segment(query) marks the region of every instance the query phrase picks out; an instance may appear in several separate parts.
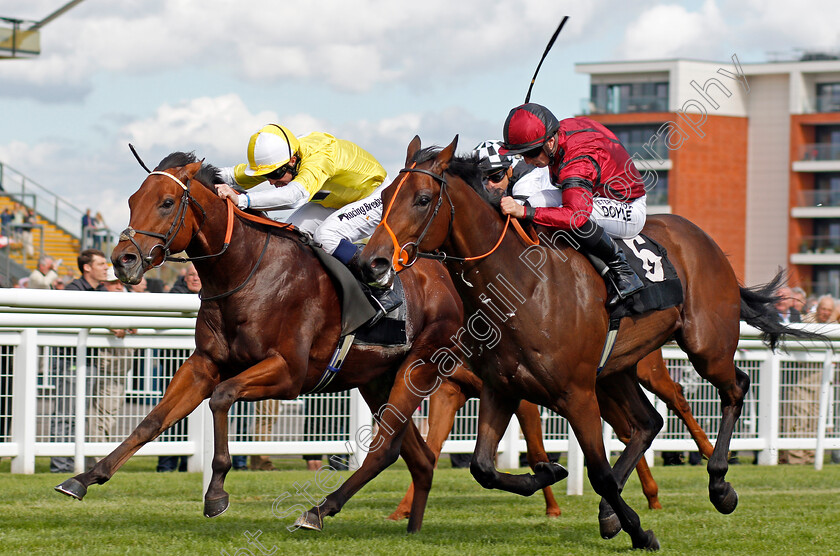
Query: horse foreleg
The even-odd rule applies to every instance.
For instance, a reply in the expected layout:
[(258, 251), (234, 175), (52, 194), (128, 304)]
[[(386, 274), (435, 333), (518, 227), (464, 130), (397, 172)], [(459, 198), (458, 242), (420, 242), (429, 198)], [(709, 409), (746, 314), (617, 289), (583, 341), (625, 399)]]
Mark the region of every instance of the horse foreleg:
[(55, 487), (57, 491), (81, 500), (91, 484), (102, 484), (109, 480), (124, 463), (145, 444), (153, 440), (171, 426), (191, 413), (202, 401), (210, 395), (218, 380), (217, 369), (206, 359), (194, 354), (184, 362), (174, 375), (161, 400), (133, 431), (115, 450), (95, 464), (91, 470), (80, 474), (67, 480)]
[[(403, 437), (408, 427), (414, 427), (411, 417), (423, 398), (441, 385), (436, 366), (428, 363), (418, 363), (419, 359), (409, 354), (398, 372), (387, 403), (374, 412), (379, 428), (368, 449), (363, 464), (336, 490), (327, 496), (325, 502), (308, 510), (295, 522), (295, 526), (321, 531), (323, 524), (323, 517), (337, 514), (351, 497), (383, 470), (396, 461), (400, 453)], [(419, 459), (413, 462), (412, 476), (415, 488), (415, 496), (408, 525), (408, 532), (414, 532), (420, 529), (422, 521), (425, 501), (431, 486), (435, 455), (427, 451), (426, 461)]]
[(707, 458), (711, 457), (714, 448), (704, 431), (697, 422), (692, 413), (689, 405), (683, 394), (683, 388), (671, 378), (660, 350), (656, 350), (641, 360), (637, 365), (636, 377), (644, 387), (666, 403), (667, 407), (672, 411), (683, 421), (696, 444), (701, 454)]
[[(621, 492), (634, 468), (637, 468), (645, 452), (649, 447), (663, 425), (663, 419), (656, 411), (631, 373), (620, 373), (597, 380), (596, 389), (601, 415), (613, 428), (617, 436), (626, 446), (613, 467), (613, 475)], [(622, 530), (618, 517), (606, 499), (602, 499), (599, 510), (599, 525), (602, 537), (606, 539), (614, 537)], [(658, 500), (648, 498), (648, 505), (658, 505)]]
[(495, 392), (485, 381), (480, 399), (478, 434), (470, 469), (473, 476), (480, 485), (487, 489), (498, 489), (529, 497), (535, 492), (563, 479), (568, 475), (567, 470), (558, 464), (546, 462), (537, 463), (534, 467), (534, 474), (515, 474), (499, 473), (495, 466), (495, 459), (500, 441), (520, 401)]
[[(436, 465), (442, 449), (443, 444), (452, 430), (456, 413), (466, 403), (467, 398), (458, 386), (446, 379), (437, 390), (429, 397), (428, 432), (425, 442), (434, 455)], [(404, 497), (396, 509), (387, 519), (396, 521), (409, 517), (414, 495), (414, 484), (412, 481)]]
[(618, 517), (620, 528), (626, 531), (631, 537), (633, 548), (657, 550), (660, 546), (652, 531), (643, 531), (638, 516), (621, 497), (619, 485), (607, 459), (603, 440), (599, 405), (595, 394), (590, 388), (571, 384), (564, 391), (564, 397), (558, 400), (556, 410), (566, 417), (579, 443), (587, 463), (588, 477), (595, 492), (605, 499)]
[(295, 397), (296, 393), (293, 389), (287, 362), (282, 356), (277, 355), (266, 359), (235, 376), (219, 384), (212, 392), (209, 405), (213, 415), (214, 435), (214, 455), (212, 461), (212, 475), (204, 499), (204, 516), (209, 517), (217, 517), (229, 507), (229, 495), (224, 489), (224, 480), (231, 467), (231, 460), (228, 444), (228, 414), (232, 404), (241, 399), (251, 401), (266, 399)]
[[(542, 426), (539, 406), (522, 399), (516, 413), (527, 445), (527, 457), (530, 468), (534, 470), (536, 465), (541, 462), (548, 463), (549, 459), (544, 446), (542, 436)], [(550, 517), (557, 517), (561, 515), (561, 511), (557, 503), (550, 486), (545, 486), (543, 491), (546, 507), (545, 514)]]

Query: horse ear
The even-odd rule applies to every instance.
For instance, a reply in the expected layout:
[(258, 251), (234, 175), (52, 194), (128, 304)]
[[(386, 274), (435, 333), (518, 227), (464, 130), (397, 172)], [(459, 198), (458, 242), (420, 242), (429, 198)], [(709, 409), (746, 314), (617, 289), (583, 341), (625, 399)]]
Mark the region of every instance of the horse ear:
[(186, 165), (184, 168), (187, 175), (187, 179), (192, 179), (200, 170), (203, 163), (204, 159), (200, 160), (200, 161)]
[(415, 136), (410, 143), (407, 150), (406, 166), (410, 166), (409, 165), (416, 152), (420, 150), (421, 146), (421, 141), (418, 135)]
[(456, 150), (459, 136), (457, 134), (452, 142), (446, 147), (440, 151), (436, 158), (435, 165), (439, 167), (440, 171), (444, 171), (448, 166)]

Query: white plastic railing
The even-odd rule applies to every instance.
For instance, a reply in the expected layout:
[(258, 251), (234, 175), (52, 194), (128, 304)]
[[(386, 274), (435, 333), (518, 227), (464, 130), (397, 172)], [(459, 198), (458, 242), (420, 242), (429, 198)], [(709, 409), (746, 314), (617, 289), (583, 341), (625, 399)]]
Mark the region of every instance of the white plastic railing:
[[(33, 473), (35, 456), (74, 456), (77, 470), (81, 470), (85, 456), (105, 456), (117, 446), (117, 442), (91, 439), (87, 428), (90, 399), (86, 392), (90, 375), (88, 351), (108, 347), (135, 348), (137, 359), (145, 361), (145, 378), (136, 372), (128, 380), (137, 382), (155, 399), (161, 392), (150, 385), (166, 378), (150, 374), (169, 351), (188, 353), (194, 348), (193, 331), (199, 299), (188, 295), (16, 290), (0, 290), (0, 348), (8, 345), (7, 370), (0, 366), (0, 385), (6, 383), (7, 414), (0, 410), (0, 421), (7, 420), (6, 433), (0, 427), (0, 456), (11, 456), (13, 473)], [(835, 392), (840, 349), (835, 354), (822, 343), (795, 343), (785, 346), (790, 352), (771, 353), (760, 343), (758, 331), (742, 323), (737, 363), (752, 376), (753, 385), (731, 448), (740, 451), (758, 451), (760, 464), (776, 465), (779, 450), (816, 449), (816, 468), (821, 468), (824, 451), (840, 449), (838, 398)], [(296, 429), (290, 433), (277, 433), (270, 439), (254, 440), (231, 425), (231, 454), (352, 454), (351, 463), (360, 464), (366, 452), (356, 439), (365, 437), (361, 430), (372, 423), (371, 414), (355, 390), (343, 398), (340, 414), (322, 416), (340, 422), (330, 439), (313, 439), (301, 429), (303, 402), (282, 402), (280, 411), (272, 417), (279, 426)], [(49, 354), (60, 347), (75, 350), (74, 441), (59, 440), (43, 430), (51, 416), (41, 407), (50, 400)], [(141, 455), (190, 455), (190, 469), (208, 472), (212, 446), (212, 423), (206, 402), (187, 418), (186, 435), (167, 441), (149, 443), (140, 450)], [(784, 430), (789, 391), (804, 374), (813, 372), (821, 371), (817, 425), (812, 435), (796, 436)], [(545, 444), (548, 452), (567, 452), (570, 471), (566, 491), (581, 494), (584, 474), (582, 454), (561, 418), (545, 415)], [(713, 393), (703, 399), (692, 391), (710, 387), (690, 371), (688, 380), (682, 376), (696, 418), (714, 441), (720, 409)], [(653, 464), (653, 451), (693, 451), (697, 449), (679, 424), (675, 426), (663, 402), (655, 401), (655, 407), (668, 421), (646, 457)], [(515, 421), (503, 438), (499, 451), (499, 467), (519, 467), (519, 453), (526, 449)], [(686, 374), (689, 366), (685, 353), (669, 345), (663, 350), (672, 372)], [(443, 452), (471, 452), (475, 429), (446, 441)], [(840, 348), (840, 325), (797, 325), (826, 333)], [(118, 341), (106, 328), (139, 328), (138, 334)], [(240, 410), (232, 419), (247, 429), (253, 422), (253, 410)], [(476, 403), (470, 402), (459, 422), (474, 424)], [(605, 440), (610, 451), (620, 451), (622, 446), (605, 427)], [(123, 429), (138, 421), (143, 415), (124, 416)], [(423, 431), (425, 409), (414, 416)], [(166, 360), (171, 371), (184, 356)], [(140, 390), (131, 394), (137, 399), (144, 397)]]

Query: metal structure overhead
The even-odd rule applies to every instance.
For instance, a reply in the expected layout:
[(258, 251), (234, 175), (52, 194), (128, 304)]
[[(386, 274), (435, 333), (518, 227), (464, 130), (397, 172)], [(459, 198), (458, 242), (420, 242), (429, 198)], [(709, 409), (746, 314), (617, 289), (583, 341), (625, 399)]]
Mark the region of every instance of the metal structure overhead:
[(0, 59), (31, 58), (40, 55), (40, 29), (85, 0), (71, 0), (41, 20), (36, 21), (0, 16)]

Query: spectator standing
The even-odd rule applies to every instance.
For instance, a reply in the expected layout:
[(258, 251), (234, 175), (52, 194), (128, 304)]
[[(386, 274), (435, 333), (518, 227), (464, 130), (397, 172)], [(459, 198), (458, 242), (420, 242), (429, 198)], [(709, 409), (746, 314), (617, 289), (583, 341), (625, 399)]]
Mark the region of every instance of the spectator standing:
[(34, 289), (53, 289), (55, 284), (59, 281), (57, 271), (61, 264), (61, 261), (55, 261), (50, 257), (45, 255), (40, 257), (37, 268), (30, 274), (27, 284), (27, 288)]
[(788, 287), (782, 287), (776, 292), (779, 299), (775, 306), (779, 315), (780, 321), (784, 324), (796, 323), (801, 322), (801, 317), (799, 312), (794, 306), (793, 291)]
[[(124, 404), (128, 372), (132, 368), (134, 349), (128, 348), (103, 348), (98, 351), (94, 385), (92, 389), (91, 418), (91, 436), (93, 441), (109, 441), (118, 440), (117, 431), (117, 417)], [(113, 267), (109, 266), (107, 277), (104, 283), (105, 290), (111, 292), (126, 292), (125, 288), (116, 276)], [(136, 329), (110, 329), (111, 333), (118, 339), (122, 339), (128, 334), (136, 334)]]
[(10, 225), (13, 219), (13, 215), (9, 208), (5, 207), (0, 215), (0, 224), (2, 227), (0, 232), (3, 236), (7, 236), (7, 237), (11, 235)]
[(25, 209), (21, 231), (21, 236), (24, 252), (26, 257), (34, 257), (33, 230), (37, 225), (37, 217), (32, 209)]
[[(55, 380), (55, 391), (56, 401), (50, 423), (50, 436), (56, 440), (73, 441), (75, 433), (75, 421), (73, 416), (75, 404), (75, 377), (72, 373), (73, 368), (72, 361), (74, 354), (73, 348), (51, 348), (51, 366)], [(65, 290), (80, 291), (104, 291), (103, 282), (107, 279), (108, 264), (103, 252), (93, 249), (85, 249), (76, 260), (82, 275), (66, 286)], [(69, 473), (74, 471), (74, 457), (52, 457), (50, 463), (50, 471), (54, 473)]]

